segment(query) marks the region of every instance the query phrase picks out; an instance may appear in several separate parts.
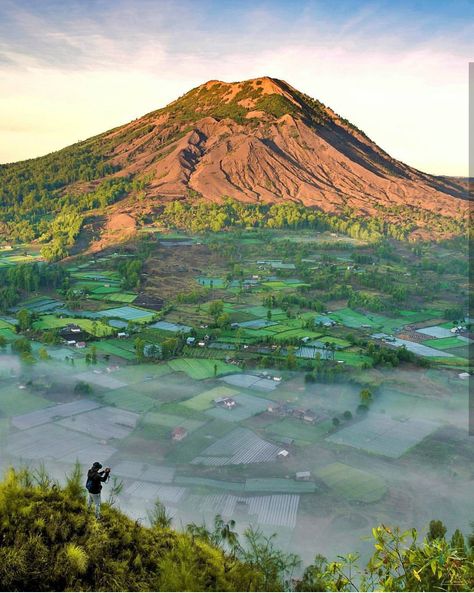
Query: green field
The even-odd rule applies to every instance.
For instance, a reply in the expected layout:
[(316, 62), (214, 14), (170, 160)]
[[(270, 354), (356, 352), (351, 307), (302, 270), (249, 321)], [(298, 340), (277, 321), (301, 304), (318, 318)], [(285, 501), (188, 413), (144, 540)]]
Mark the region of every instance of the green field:
[(104, 403), (135, 412), (140, 413), (150, 410), (156, 403), (153, 399), (136, 391), (132, 390), (128, 387), (116, 389), (108, 392), (101, 398)]
[(123, 381), (129, 384), (136, 384), (156, 378), (172, 372), (169, 366), (165, 363), (159, 364), (145, 364), (129, 365), (117, 371), (113, 375), (114, 377)]
[(190, 418), (184, 418), (180, 416), (173, 415), (155, 412), (148, 412), (143, 419), (144, 424), (149, 424), (163, 426), (172, 429), (179, 426), (184, 428), (190, 432), (196, 430), (205, 424), (204, 422)]
[(200, 380), (227, 374), (241, 372), (238, 366), (227, 364), (219, 360), (213, 359), (202, 359), (181, 358), (168, 361), (169, 367), (174, 371), (179, 372), (183, 372), (193, 379)]
[(101, 341), (94, 344), (99, 352), (101, 352), (123, 358), (126, 360), (132, 361), (136, 359), (135, 349), (132, 340), (120, 339), (110, 339)]
[(88, 297), (97, 300), (111, 302), (123, 303), (127, 304), (135, 301), (138, 295), (131, 293), (127, 293), (117, 292), (117, 288), (113, 288), (111, 292), (103, 293), (99, 293), (96, 291)]
[(468, 345), (468, 343), (462, 340), (455, 336), (451, 337), (430, 339), (423, 342), (424, 345), (432, 347), (441, 350), (453, 348), (457, 348), (464, 347)]
[(53, 405), (52, 402), (41, 397), (30, 393), (26, 389), (20, 390), (17, 385), (8, 385), (0, 389), (0, 414), (4, 416), (14, 416), (27, 413)]
[(379, 329), (390, 333), (408, 323), (408, 319), (396, 318), (389, 318), (385, 316), (373, 313), (365, 314), (358, 312), (350, 308), (345, 308), (336, 311), (327, 316), (347, 327), (358, 329), (366, 326), (372, 329)]
[(19, 338), (20, 336), (14, 332), (9, 328), (4, 328), (0, 329), (0, 335), (4, 337), (7, 341), (11, 341)]
[(40, 317), (40, 319), (33, 324), (34, 329), (42, 330), (55, 329), (65, 327), (66, 325), (73, 324), (78, 326), (85, 331), (92, 335), (99, 337), (107, 336), (112, 334), (114, 330), (103, 322), (89, 319), (64, 317), (60, 318), (53, 315), (45, 315)]
[(293, 418), (285, 418), (266, 427), (266, 431), (270, 437), (284, 437), (294, 439), (297, 445), (307, 445), (315, 442), (326, 436), (333, 427), (331, 420), (325, 420), (315, 425), (307, 424), (300, 420)]
[(179, 443), (175, 443), (168, 455), (169, 462), (186, 463), (190, 461), (217, 439), (229, 433), (234, 428), (233, 424), (217, 420), (212, 420), (191, 434), (185, 439)]
[(367, 503), (375, 502), (381, 499), (385, 494), (387, 489), (384, 481), (376, 475), (363, 471), (357, 469), (343, 463), (335, 462), (317, 471), (316, 474), (334, 493), (347, 499)]
[(239, 492), (243, 493), (245, 490), (245, 482), (239, 482), (219, 480), (209, 478), (195, 477), (189, 476), (176, 476), (173, 481), (174, 484), (186, 486), (195, 486), (200, 488), (208, 488), (212, 490), (218, 489), (233, 492)]
[(401, 318), (405, 319), (405, 323), (416, 323), (426, 321), (430, 319), (441, 318), (443, 317), (443, 311), (436, 309), (424, 309), (420, 311), (416, 311), (402, 310), (399, 313)]
[(348, 341), (341, 338), (330, 336), (322, 336), (317, 340), (325, 344), (326, 343), (335, 344), (336, 346), (340, 346), (341, 348), (345, 348), (350, 346), (350, 344)]
[(340, 351), (335, 354), (336, 360), (341, 360), (348, 365), (360, 368), (361, 367), (366, 364), (372, 365), (372, 359), (365, 355), (359, 354), (358, 352), (344, 351)]
[(300, 494), (309, 493), (314, 493), (317, 489), (315, 483), (310, 481), (297, 481), (292, 479), (278, 478), (257, 478), (253, 479), (247, 479), (245, 485), (245, 492), (259, 492), (282, 493)]
[(185, 406), (200, 411), (206, 410), (212, 406), (212, 402), (217, 398), (222, 397), (232, 397), (240, 393), (236, 390), (225, 386), (219, 386), (199, 394), (181, 404)]

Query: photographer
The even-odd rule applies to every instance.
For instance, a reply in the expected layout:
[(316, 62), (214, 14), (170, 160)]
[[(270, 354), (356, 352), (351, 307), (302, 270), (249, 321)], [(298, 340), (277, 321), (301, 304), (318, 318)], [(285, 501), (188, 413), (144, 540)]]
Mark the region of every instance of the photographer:
[(107, 467), (102, 471), (102, 465), (98, 462), (94, 462), (92, 466), (88, 471), (87, 476), (86, 488), (89, 494), (88, 505), (89, 510), (94, 502), (95, 506), (95, 515), (98, 520), (100, 517), (101, 497), (102, 483), (107, 481), (109, 477), (111, 469)]

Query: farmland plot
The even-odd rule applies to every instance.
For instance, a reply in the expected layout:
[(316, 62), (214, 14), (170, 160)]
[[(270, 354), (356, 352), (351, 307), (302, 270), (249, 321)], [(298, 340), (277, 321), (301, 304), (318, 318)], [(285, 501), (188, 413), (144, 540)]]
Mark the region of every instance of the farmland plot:
[(111, 407), (103, 407), (61, 420), (57, 423), (66, 428), (85, 433), (100, 439), (122, 439), (132, 432), (140, 416), (132, 412)]
[(383, 414), (371, 413), (369, 416), (357, 423), (342, 429), (325, 440), (340, 445), (346, 445), (391, 458), (398, 458), (438, 428), (439, 424), (428, 420), (412, 419), (396, 420)]
[(49, 422), (91, 410), (101, 406), (92, 400), (82, 399), (77, 401), (54, 405), (32, 412), (16, 416), (12, 418), (12, 425), (21, 430), (22, 430), (45, 424)]
[(338, 494), (349, 500), (354, 500), (367, 503), (379, 501), (386, 492), (386, 487), (384, 481), (373, 474), (363, 471), (357, 469), (342, 463), (337, 462), (329, 465), (317, 471), (317, 475), (327, 486), (333, 490), (335, 494)]
[(251, 431), (244, 428), (235, 428), (231, 433), (209, 446), (198, 456), (193, 459), (192, 463), (212, 466), (225, 465), (233, 465), (257, 463), (275, 461), (278, 454), (282, 448), (272, 444), (262, 439)]
[(205, 391), (182, 403), (185, 406), (199, 411), (203, 411), (208, 409), (212, 406), (212, 402), (216, 399), (222, 397), (233, 397), (239, 394), (239, 391), (223, 386), (219, 386), (212, 389)]
[(272, 402), (263, 398), (254, 396), (247, 394), (239, 394), (232, 396), (236, 403), (236, 407), (232, 409), (226, 409), (218, 407), (212, 408), (207, 411), (207, 414), (215, 418), (233, 422), (239, 422), (265, 411)]
[(227, 364), (219, 360), (213, 359), (202, 359), (181, 358), (170, 360), (168, 363), (169, 367), (175, 371), (180, 371), (185, 373), (193, 379), (200, 380), (232, 372), (234, 373), (240, 370), (234, 365)]

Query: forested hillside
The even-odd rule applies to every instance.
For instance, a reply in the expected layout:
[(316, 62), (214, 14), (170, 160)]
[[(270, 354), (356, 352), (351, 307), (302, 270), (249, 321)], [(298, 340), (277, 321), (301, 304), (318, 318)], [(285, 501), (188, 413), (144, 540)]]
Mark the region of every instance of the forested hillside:
[(149, 517), (152, 527), (146, 527), (126, 516), (110, 504), (106, 504), (100, 522), (86, 509), (81, 471), (77, 467), (63, 488), (53, 482), (45, 472), (9, 471), (0, 485), (0, 587), (2, 591), (189, 591), (329, 591), (375, 590), (388, 591), (471, 591), (474, 585), (474, 535), (466, 539), (458, 530), (447, 540), (446, 529), (440, 521), (432, 521), (425, 541), (419, 540), (415, 531), (403, 532), (383, 526), (373, 529), (374, 555), (366, 567), (359, 568), (357, 556), (340, 557), (334, 562), (317, 555), (313, 564), (303, 569), (296, 556), (279, 551), (273, 540), (252, 529), (247, 529), (243, 538), (238, 537), (234, 524), (217, 517), (212, 528), (191, 524), (181, 533), (174, 530), (163, 506), (158, 501)]

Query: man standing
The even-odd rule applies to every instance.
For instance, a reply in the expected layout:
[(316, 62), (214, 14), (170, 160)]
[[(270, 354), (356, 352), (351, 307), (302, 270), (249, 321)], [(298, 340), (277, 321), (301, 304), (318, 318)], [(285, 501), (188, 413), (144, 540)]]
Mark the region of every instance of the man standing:
[(88, 508), (91, 508), (92, 504), (95, 504), (95, 515), (98, 520), (100, 516), (101, 498), (102, 482), (106, 482), (109, 477), (111, 469), (107, 467), (102, 471), (102, 465), (98, 462), (94, 462), (92, 466), (88, 471), (87, 476), (86, 488), (89, 493)]

